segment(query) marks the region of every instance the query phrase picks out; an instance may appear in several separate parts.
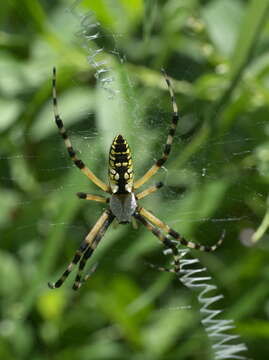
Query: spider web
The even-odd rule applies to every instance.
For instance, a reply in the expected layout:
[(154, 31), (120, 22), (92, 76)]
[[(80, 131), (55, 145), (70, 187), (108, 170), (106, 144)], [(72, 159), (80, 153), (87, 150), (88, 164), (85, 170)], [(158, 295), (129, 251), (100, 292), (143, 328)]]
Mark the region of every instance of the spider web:
[[(226, 320), (219, 317), (223, 310), (211, 308), (223, 297), (221, 294), (215, 295), (210, 294), (218, 287), (209, 283), (211, 276), (198, 276), (207, 268), (192, 268), (199, 261), (195, 259), (184, 259), (182, 262), (181, 275), (180, 279), (185, 286), (191, 289), (200, 289), (198, 300), (201, 304), (202, 323), (212, 343), (213, 358), (218, 359), (247, 359), (240, 354), (248, 349), (244, 343), (238, 343), (239, 335), (229, 334), (229, 330), (235, 327), (232, 320)], [(125, 80), (130, 91), (127, 98), (122, 98), (122, 92), (112, 69), (107, 60), (96, 60), (98, 56), (102, 59), (104, 48), (91, 49), (91, 42), (100, 36), (100, 24), (94, 21), (92, 12), (85, 15), (81, 14), (76, 17), (80, 20), (81, 30), (76, 34), (84, 40), (84, 45), (89, 54), (87, 57), (89, 64), (95, 68), (95, 74), (97, 81), (105, 92), (103, 96), (110, 102), (111, 112), (116, 115), (112, 121), (112, 129), (102, 128), (102, 134), (106, 137), (105, 131), (110, 135), (112, 130), (115, 134), (123, 132), (122, 125), (113, 120), (119, 117), (123, 118), (127, 115), (126, 105), (131, 104), (132, 110), (127, 113), (133, 120), (127, 124), (132, 127), (132, 131), (140, 131), (142, 126), (138, 119), (142, 113), (134, 94), (129, 95), (133, 87), (125, 69)], [(197, 186), (211, 182), (214, 191), (214, 184), (218, 179), (215, 169), (215, 164), (208, 162), (207, 155), (210, 148), (226, 145), (231, 146), (239, 144), (239, 151), (237, 145), (230, 156), (225, 160), (229, 161), (229, 157), (240, 156), (251, 152), (251, 150), (242, 150), (242, 144), (249, 146), (251, 138), (240, 139), (236, 138), (233, 141), (227, 133), (227, 137), (215, 138), (205, 146), (198, 159), (194, 157), (190, 162), (190, 166), (198, 167)], [(180, 211), (179, 215), (174, 216), (173, 203), (184, 200), (184, 194), (176, 190), (177, 184), (172, 184), (166, 193), (171, 206), (169, 206), (166, 215), (171, 225), (180, 227), (183, 223), (188, 229), (188, 223), (212, 223), (221, 226), (238, 222), (248, 218), (247, 215), (218, 217), (202, 216), (200, 209)], [(170, 112), (163, 112), (161, 103), (154, 99), (155, 104), (157, 103), (156, 109), (151, 117), (147, 117), (148, 130), (152, 132), (152, 127), (156, 125), (156, 119), (162, 117), (161, 121), (166, 123), (166, 132), (168, 132), (169, 122), (171, 116)], [(143, 158), (147, 152), (149, 162), (156, 161), (154, 150), (148, 148), (148, 135), (139, 134), (139, 148), (136, 153), (137, 158)], [(170, 176), (169, 168), (164, 166), (159, 177), (167, 183)], [(122, 66), (125, 58), (118, 52), (116, 44), (116, 36), (112, 35), (115, 40), (115, 48), (110, 53), (117, 56)], [(182, 139), (178, 135), (175, 139), (175, 146), (179, 147), (182, 143)], [(158, 145), (159, 141), (152, 133), (151, 137)], [(190, 120), (187, 115), (187, 119), (183, 119), (183, 125)], [(183, 169), (183, 175), (185, 179), (189, 176), (184, 174), (187, 170)], [(83, 139), (88, 141), (88, 136), (83, 135)], [(242, 201), (238, 196), (234, 201)], [(75, 14), (74, 7), (71, 12)], [(164, 138), (161, 143), (166, 143)], [(186, 257), (186, 252), (181, 253)]]
[[(146, 94), (150, 106), (145, 105), (142, 94), (137, 90), (138, 80), (131, 78), (125, 65), (127, 59), (119, 50), (117, 39), (122, 34), (113, 34), (105, 35), (113, 38), (115, 46), (111, 49), (96, 46), (97, 38), (102, 43), (103, 32), (100, 23), (96, 20), (93, 12), (85, 13), (78, 12), (79, 1), (69, 10), (76, 19), (80, 29), (75, 32), (85, 50), (88, 65), (94, 68), (97, 85), (95, 100), (99, 105), (96, 115), (94, 109), (93, 92), (80, 88), (77, 79), (77, 91), (61, 96), (59, 103), (59, 108), (73, 144), (79, 155), (87, 164), (91, 164), (102, 178), (106, 179), (106, 156), (113, 137), (119, 133), (125, 134), (132, 149), (137, 173), (141, 175), (160, 155), (167, 135), (171, 117), (171, 108), (170, 99), (164, 82), (159, 84), (160, 90), (157, 97), (153, 91)], [(202, 243), (206, 242), (209, 232), (211, 245), (225, 227), (227, 234), (227, 242), (234, 238), (240, 243), (250, 245), (252, 236), (255, 230), (251, 212), (237, 211), (245, 200), (242, 195), (252, 190), (249, 181), (233, 183), (233, 189), (229, 195), (230, 184), (223, 184), (221, 178), (226, 173), (218, 171), (238, 159), (243, 161), (253, 154), (256, 143), (255, 137), (228, 132), (213, 136), (196, 151), (192, 150), (192, 143), (196, 141), (196, 135), (200, 130), (201, 114), (198, 107), (182, 116), (174, 141), (172, 153), (167, 163), (150, 184), (162, 180), (166, 186), (160, 193), (146, 199), (144, 203), (146, 208), (153, 209), (154, 213), (190, 239), (194, 236)], [(204, 266), (195, 270), (191, 267), (199, 260), (190, 258), (188, 254), (182, 265), (183, 270), (181, 280), (185, 286), (191, 289), (199, 287), (198, 301), (202, 304), (201, 308), (202, 324), (212, 341), (212, 351), (215, 359), (246, 359), (239, 354), (247, 349), (237, 335), (226, 334), (233, 326), (233, 321), (224, 317), (216, 321), (215, 316), (222, 314), (223, 309), (208, 309), (220, 299), (220, 295), (208, 295), (209, 290), (217, 286), (208, 284), (210, 277), (204, 276), (199, 277), (199, 273), (206, 270)], [(87, 183), (73, 167), (59, 138), (53, 137), (49, 144), (54, 156), (54, 164), (47, 166), (40, 165), (38, 170), (46, 181), (44, 186), (34, 200), (21, 201), (14, 197), (11, 203), (26, 208), (48, 196), (52, 199), (48, 207), (53, 213), (55, 199), (72, 198), (77, 191), (86, 191)], [(21, 236), (27, 228), (38, 229), (39, 236), (47, 236), (49, 228), (66, 229), (72, 239), (82, 239), (85, 234), (85, 222), (78, 220), (71, 226), (68, 216), (52, 222), (49, 215), (38, 222), (34, 219), (31, 223), (27, 219), (21, 224), (15, 225), (12, 231), (14, 237)], [(153, 241), (145, 246), (145, 237), (140, 236), (124, 255), (117, 246), (113, 251), (110, 246), (117, 243), (117, 237), (124, 236), (125, 230), (116, 229), (114, 234), (98, 252), (100, 258), (109, 248), (115, 256), (120, 256), (120, 261), (127, 270), (136, 259), (154, 249)], [(34, 183), (34, 179), (26, 173), (25, 163), (32, 160), (46, 165), (41, 154), (33, 155), (17, 154), (10, 157), (5, 155), (1, 156), (1, 161), (12, 160), (13, 174), (1, 176), (1, 180), (9, 184), (15, 181), (25, 190)], [(49, 106), (41, 112), (37, 125), (32, 128), (31, 136), (37, 140), (41, 133), (43, 137), (58, 130), (49, 126), (42, 127), (51, 116)], [(234, 211), (218, 211), (219, 204), (225, 196), (229, 196), (230, 204)], [(40, 252), (31, 243), (21, 249), (22, 256), (35, 257), (34, 251)], [(54, 179), (67, 170), (72, 174), (60, 185)], [(46, 250), (51, 253), (64, 245), (63, 241)], [(218, 162), (212, 154), (224, 151), (225, 155)], [(73, 104), (74, 98), (79, 100), (75, 109), (68, 105), (72, 94)], [(178, 93), (182, 93), (185, 85), (184, 81), (177, 83)], [(90, 205), (84, 214), (93, 221), (92, 210)], [(264, 199), (265, 193), (256, 192), (254, 197)], [(153, 80), (154, 85), (162, 78), (154, 73)], [(172, 311), (183, 311), (185, 307), (171, 307)], [(102, 207), (97, 205), (96, 218), (102, 211)], [(87, 129), (81, 129), (81, 125), (87, 118)], [(70, 212), (79, 206), (73, 200)], [(81, 119), (78, 125), (74, 124), (77, 117)], [(61, 71), (57, 81), (61, 84)], [(183, 149), (189, 149), (189, 153)]]

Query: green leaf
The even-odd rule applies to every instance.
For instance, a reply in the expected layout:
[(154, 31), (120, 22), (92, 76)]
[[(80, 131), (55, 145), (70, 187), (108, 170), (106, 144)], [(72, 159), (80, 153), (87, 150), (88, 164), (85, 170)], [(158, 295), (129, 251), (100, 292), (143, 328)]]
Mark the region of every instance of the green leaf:
[(228, 0), (220, 0), (211, 2), (202, 10), (202, 16), (205, 21), (207, 25), (207, 30), (210, 37), (213, 43), (216, 47), (219, 52), (224, 56), (229, 56), (232, 52), (234, 48), (238, 30), (240, 26), (242, 20), (243, 12), (243, 8), (242, 4), (238, 1)]

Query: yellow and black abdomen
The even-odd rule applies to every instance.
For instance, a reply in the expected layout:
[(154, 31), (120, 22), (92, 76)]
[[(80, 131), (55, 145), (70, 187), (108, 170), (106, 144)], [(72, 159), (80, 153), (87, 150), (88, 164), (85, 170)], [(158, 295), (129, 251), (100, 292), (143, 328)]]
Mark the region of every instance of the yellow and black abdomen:
[(127, 142), (122, 135), (118, 135), (114, 139), (110, 149), (109, 156), (109, 177), (111, 189), (114, 194), (124, 194), (132, 192), (133, 180), (133, 166), (132, 162), (131, 153)]

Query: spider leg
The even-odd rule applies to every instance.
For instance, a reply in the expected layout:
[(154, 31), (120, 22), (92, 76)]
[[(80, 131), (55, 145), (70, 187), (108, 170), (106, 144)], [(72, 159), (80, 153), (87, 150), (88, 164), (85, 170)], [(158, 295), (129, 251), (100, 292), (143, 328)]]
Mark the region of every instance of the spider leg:
[[(80, 288), (82, 284), (86, 282), (96, 270), (98, 265), (98, 263), (96, 263), (96, 265), (95, 263), (83, 278), (80, 283), (80, 286), (77, 288)], [(74, 286), (73, 284), (73, 288), (74, 290)], [(75, 290), (77, 290), (76, 288)]]
[(211, 246), (199, 244), (200, 243), (195, 243), (187, 240), (177, 232), (155, 216), (150, 212), (144, 208), (140, 207), (142, 208), (139, 208), (139, 214), (146, 218), (148, 220), (155, 225), (160, 228), (165, 232), (175, 239), (181, 243), (179, 244), (186, 246), (186, 247), (198, 250), (205, 252), (211, 252), (216, 250), (222, 243), (224, 239), (225, 232), (223, 231), (221, 236), (217, 243)]
[(64, 282), (71, 272), (73, 268), (73, 266), (77, 264), (88, 249), (91, 249), (94, 242), (99, 232), (103, 227), (108, 226), (105, 228), (107, 228), (114, 218), (114, 214), (113, 216), (110, 211), (106, 210), (97, 221), (89, 233), (81, 244), (80, 248), (77, 250), (75, 254), (73, 259), (64, 272), (60, 278), (54, 283), (48, 283), (48, 286), (52, 289), (60, 287)]
[(109, 202), (109, 198), (106, 198), (102, 196), (94, 195), (82, 192), (78, 192), (76, 195), (81, 199), (89, 200), (94, 201), (105, 203), (108, 203)]
[(162, 70), (164, 75), (165, 80), (167, 84), (171, 99), (173, 110), (172, 122), (171, 125), (167, 139), (163, 152), (162, 157), (156, 161), (156, 163), (139, 179), (134, 183), (134, 189), (138, 189), (140, 187), (152, 177), (163, 165), (166, 161), (169, 155), (173, 141), (178, 121), (179, 120), (178, 109), (175, 99), (174, 93), (169, 79), (164, 70)]
[(152, 186), (137, 194), (136, 195), (136, 199), (139, 200), (147, 196), (161, 188), (164, 184), (161, 182), (157, 183), (157, 184)]
[(161, 241), (165, 247), (171, 251), (173, 255), (174, 259), (174, 271), (172, 272), (178, 273), (180, 270), (180, 254), (177, 247), (174, 242), (170, 240), (167, 236), (163, 235), (159, 228), (158, 228), (150, 223), (147, 219), (138, 212), (136, 212), (133, 216), (139, 221)]
[(54, 116), (56, 124), (63, 139), (69, 155), (71, 159), (74, 163), (80, 170), (83, 173), (94, 183), (100, 188), (104, 191), (110, 193), (110, 187), (107, 185), (97, 177), (94, 174), (84, 163), (83, 161), (78, 158), (65, 129), (63, 123), (63, 122), (60, 117), (57, 104), (56, 81), (56, 69), (57, 68), (53, 67), (52, 92), (53, 90), (53, 104)]
[(90, 271), (90, 272), (85, 275), (83, 279), (82, 278), (82, 273), (86, 264), (87, 260), (91, 257), (94, 251), (104, 235), (107, 229), (112, 222), (115, 216), (111, 213), (109, 218), (105, 221), (103, 225), (99, 230), (90, 246), (88, 247), (80, 261), (77, 273), (74, 284), (73, 285), (73, 290), (78, 290), (81, 286), (90, 276), (95, 270), (96, 266), (93, 267)]
[(161, 266), (157, 266), (157, 265), (151, 263), (147, 263), (147, 265), (153, 269), (155, 269), (159, 271), (164, 272), (175, 273), (175, 270), (171, 268)]

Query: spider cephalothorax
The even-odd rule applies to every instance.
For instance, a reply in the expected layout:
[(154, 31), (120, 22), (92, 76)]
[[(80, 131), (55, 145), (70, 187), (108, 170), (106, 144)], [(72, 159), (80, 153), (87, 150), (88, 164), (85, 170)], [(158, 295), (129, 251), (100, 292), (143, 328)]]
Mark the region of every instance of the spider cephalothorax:
[(163, 70), (170, 95), (173, 109), (173, 113), (172, 120), (166, 143), (162, 155), (143, 176), (133, 183), (133, 167), (130, 149), (128, 144), (122, 135), (117, 135), (114, 139), (111, 146), (109, 154), (109, 186), (101, 180), (86, 166), (82, 160), (78, 159), (65, 129), (57, 108), (56, 85), (56, 70), (54, 67), (53, 72), (53, 104), (55, 120), (56, 124), (63, 139), (69, 155), (74, 164), (94, 183), (105, 192), (111, 195), (108, 197), (79, 192), (77, 196), (82, 199), (96, 201), (108, 204), (108, 207), (97, 221), (81, 244), (80, 248), (76, 251), (75, 256), (62, 275), (55, 283), (49, 283), (50, 288), (57, 288), (61, 286), (72, 270), (74, 265), (79, 264), (77, 273), (73, 287), (76, 291), (89, 276), (89, 273), (82, 278), (82, 272), (87, 261), (91, 256), (109, 226), (115, 218), (121, 224), (129, 223), (133, 217), (141, 223), (158, 238), (163, 244), (167, 248), (172, 252), (174, 259), (174, 272), (180, 272), (180, 258), (177, 245), (171, 238), (175, 239), (180, 244), (190, 248), (202, 251), (214, 251), (223, 242), (223, 235), (215, 245), (209, 246), (199, 244), (187, 240), (177, 232), (144, 208), (138, 205), (138, 201), (159, 189), (162, 185), (162, 182), (152, 186), (139, 193), (134, 193), (158, 171), (168, 158), (175, 133), (179, 117), (176, 103), (170, 81)]

